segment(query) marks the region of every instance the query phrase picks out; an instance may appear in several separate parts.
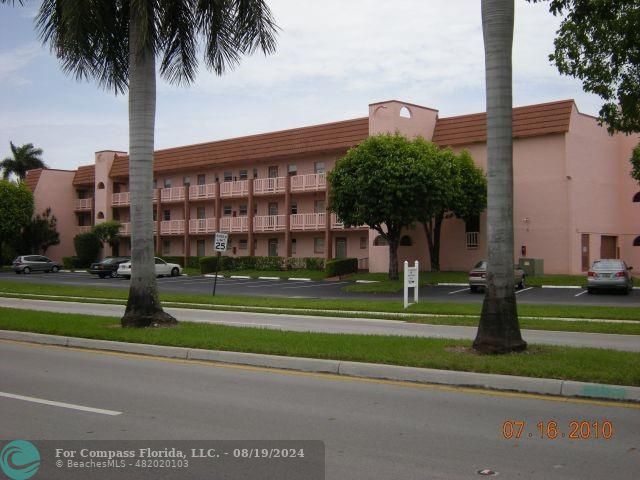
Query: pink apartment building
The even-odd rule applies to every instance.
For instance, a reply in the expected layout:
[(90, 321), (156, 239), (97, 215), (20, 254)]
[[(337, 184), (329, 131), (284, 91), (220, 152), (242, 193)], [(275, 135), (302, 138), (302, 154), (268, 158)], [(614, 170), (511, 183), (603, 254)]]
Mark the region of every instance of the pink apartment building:
[[(154, 212), (157, 253), (174, 256), (204, 256), (213, 254), (213, 234), (217, 231), (230, 233), (230, 255), (275, 255), (289, 257), (357, 257), (361, 267), (377, 273), (388, 270), (388, 249), (368, 227), (346, 228), (328, 209), (328, 187), (325, 176), (344, 153), (370, 135), (397, 131), (409, 137), (420, 136), (456, 150), (468, 149), (479, 166), (486, 169), (486, 113), (440, 118), (437, 110), (394, 100), (369, 105), (369, 116), (356, 119), (155, 151)], [(515, 203), (514, 215), (516, 255), (544, 260), (545, 273), (582, 273), (595, 258), (620, 257), (640, 269), (640, 186), (629, 177), (631, 152), (640, 136), (608, 135), (592, 116), (581, 114), (572, 100), (514, 108), (513, 122)], [(119, 255), (130, 253), (128, 158), (126, 152), (97, 151), (94, 163), (74, 171), (38, 170), (29, 171), (26, 180), (36, 198), (36, 212), (51, 207), (59, 222), (61, 244), (47, 251), (55, 259), (73, 255), (73, 236), (104, 220), (115, 219), (123, 224)], [(468, 270), (476, 261), (486, 256), (486, 220), (483, 214), (477, 223), (448, 218), (443, 225), (441, 267), (445, 270)], [(400, 260), (418, 260), (428, 269), (429, 258), (422, 226), (408, 228), (399, 251)]]

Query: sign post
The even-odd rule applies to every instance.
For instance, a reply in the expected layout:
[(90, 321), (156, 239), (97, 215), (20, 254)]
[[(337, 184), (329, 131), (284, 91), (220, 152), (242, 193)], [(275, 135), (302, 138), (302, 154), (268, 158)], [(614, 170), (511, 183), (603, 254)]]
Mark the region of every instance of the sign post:
[(217, 257), (215, 273), (213, 291), (213, 296), (215, 296), (216, 290), (218, 273), (219, 269), (221, 253), (226, 251), (228, 242), (228, 233), (215, 233), (214, 242), (214, 249), (217, 253)]
[(404, 261), (404, 308), (406, 308), (410, 305), (408, 292), (409, 288), (413, 288), (413, 296), (414, 298), (412, 303), (418, 303), (419, 287), (419, 263), (416, 259), (414, 267), (409, 267), (408, 261)]

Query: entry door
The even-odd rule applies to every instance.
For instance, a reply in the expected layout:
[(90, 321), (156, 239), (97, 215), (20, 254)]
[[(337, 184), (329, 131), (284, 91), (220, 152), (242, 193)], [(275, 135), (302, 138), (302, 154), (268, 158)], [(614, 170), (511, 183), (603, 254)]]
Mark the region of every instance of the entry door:
[(617, 236), (601, 236), (601, 252), (600, 257), (603, 259), (613, 259), (617, 258)]
[(343, 237), (337, 237), (335, 243), (335, 258), (346, 258), (347, 256), (347, 239)]
[(589, 239), (589, 234), (581, 234), (581, 251), (582, 267), (582, 271), (586, 271), (589, 269), (590, 265)]
[(272, 256), (273, 257), (278, 256), (278, 240), (276, 239), (269, 239), (268, 242), (268, 256)]

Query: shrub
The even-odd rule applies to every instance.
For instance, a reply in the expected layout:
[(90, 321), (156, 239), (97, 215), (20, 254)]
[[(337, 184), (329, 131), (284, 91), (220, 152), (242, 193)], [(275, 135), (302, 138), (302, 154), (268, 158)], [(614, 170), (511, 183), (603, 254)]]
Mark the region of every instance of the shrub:
[(308, 270), (316, 270), (321, 271), (325, 269), (325, 262), (323, 258), (315, 257), (307, 257), (303, 260), (305, 260), (305, 268)]
[(327, 261), (325, 270), (327, 277), (339, 276), (348, 274), (353, 273), (357, 273), (358, 269), (358, 262), (357, 258), (347, 258), (343, 259), (336, 259)]
[(74, 244), (80, 267), (88, 267), (97, 259), (102, 246), (101, 242), (96, 234), (92, 232), (77, 234), (74, 239)]
[(82, 266), (78, 257), (77, 256), (74, 256), (70, 257), (62, 257), (62, 259), (63, 267), (68, 270), (71, 269), (82, 268)]
[(320, 271), (324, 270), (324, 259), (316, 257), (292, 257), (288, 258), (284, 261), (286, 271), (287, 270), (315, 270)]
[(255, 262), (255, 270), (282, 270), (284, 265), (284, 257), (254, 257), (256, 261)]
[[(221, 256), (218, 270), (234, 271), (241, 270), (283, 270), (284, 260), (282, 257), (266, 257), (244, 256), (235, 257), (225, 256)], [(201, 273), (208, 273), (215, 272), (216, 268), (216, 263), (217, 255), (210, 257), (201, 257), (199, 260), (200, 269)]]

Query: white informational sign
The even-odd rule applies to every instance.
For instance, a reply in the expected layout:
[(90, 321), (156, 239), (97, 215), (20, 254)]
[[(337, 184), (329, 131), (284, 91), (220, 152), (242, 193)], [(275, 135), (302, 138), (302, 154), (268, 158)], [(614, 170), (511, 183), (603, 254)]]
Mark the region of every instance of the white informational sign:
[(214, 242), (214, 251), (219, 252), (224, 252), (227, 250), (228, 240), (228, 234), (226, 233), (215, 233)]
[(418, 303), (419, 285), (419, 262), (416, 260), (413, 267), (409, 267), (408, 261), (404, 261), (404, 308), (406, 308), (410, 305), (409, 300), (409, 296), (408, 292), (409, 288), (413, 288), (413, 303)]

